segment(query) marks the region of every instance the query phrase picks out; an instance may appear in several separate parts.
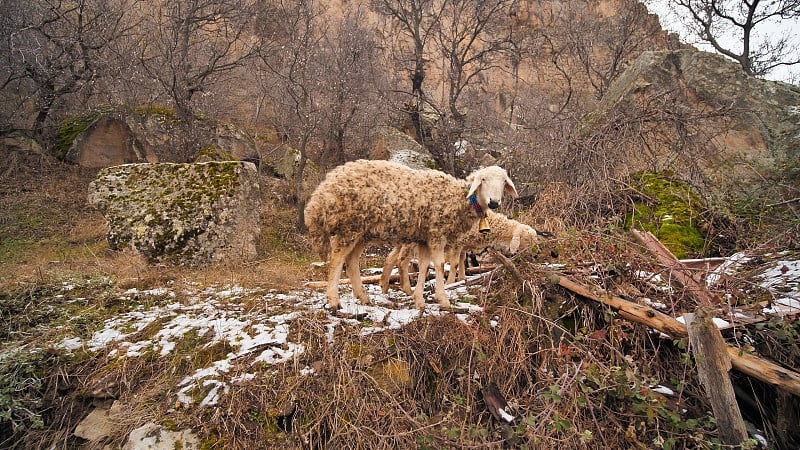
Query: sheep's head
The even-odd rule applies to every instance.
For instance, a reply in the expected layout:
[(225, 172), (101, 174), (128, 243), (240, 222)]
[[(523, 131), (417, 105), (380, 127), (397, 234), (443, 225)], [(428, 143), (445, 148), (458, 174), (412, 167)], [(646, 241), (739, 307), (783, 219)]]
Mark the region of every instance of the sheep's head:
[(514, 230), (512, 239), (509, 246), (509, 250), (512, 254), (517, 252), (521, 248), (531, 248), (535, 246), (537, 242), (537, 234), (536, 230), (526, 224), (518, 223)]
[(515, 187), (505, 170), (498, 166), (490, 166), (476, 171), (470, 174), (467, 178), (470, 188), (467, 197), (475, 195), (476, 203), (485, 211), (489, 209), (495, 209), (499, 208), (502, 202), (503, 195), (506, 193), (515, 197), (518, 195)]

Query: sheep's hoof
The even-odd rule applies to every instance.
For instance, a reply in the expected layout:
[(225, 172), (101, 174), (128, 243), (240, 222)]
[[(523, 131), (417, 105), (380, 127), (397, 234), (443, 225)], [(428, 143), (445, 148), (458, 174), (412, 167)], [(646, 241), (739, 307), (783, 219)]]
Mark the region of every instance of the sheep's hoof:
[(452, 312), (453, 310), (453, 309), (452, 305), (448, 302), (447, 304), (440, 304), (439, 306), (441, 311), (445, 311)]
[(338, 311), (341, 307), (340, 303), (337, 301), (338, 302), (334, 302), (328, 301), (327, 305), (329, 310), (334, 311)]

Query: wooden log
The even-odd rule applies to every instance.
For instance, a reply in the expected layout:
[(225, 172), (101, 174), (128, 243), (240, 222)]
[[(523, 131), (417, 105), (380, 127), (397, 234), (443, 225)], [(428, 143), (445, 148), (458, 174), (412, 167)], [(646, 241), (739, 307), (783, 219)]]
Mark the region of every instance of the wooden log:
[[(493, 265), (471, 268), (467, 268), (466, 271), (468, 275), (484, 273), (496, 269), (497, 266)], [(368, 276), (361, 277), (362, 284), (370, 284), (379, 283), (381, 279), (381, 275), (372, 275)], [(303, 284), (304, 287), (315, 288), (323, 288), (327, 287), (327, 281), (308, 281)], [(399, 282), (399, 275), (390, 275), (390, 282)], [(344, 278), (339, 280), (339, 284), (350, 284), (351, 282), (349, 278)], [(412, 279), (416, 279), (417, 273), (409, 273), (409, 275)], [(428, 276), (428, 280), (434, 278), (434, 275), (431, 271)]]
[(561, 274), (550, 272), (547, 274), (553, 282), (583, 297), (596, 301), (614, 308), (623, 318), (647, 325), (674, 338), (683, 338), (688, 337), (685, 325), (674, 318), (650, 307), (622, 299), (609, 294), (601, 290), (593, 288), (577, 282)]
[(711, 405), (713, 413), (716, 419), (720, 439), (723, 444), (733, 446), (739, 446), (748, 436), (731, 381), (729, 374), (731, 367), (731, 358), (726, 350), (727, 346), (713, 321), (713, 316), (711, 312), (700, 307), (693, 313), (685, 314), (692, 353), (697, 369), (699, 379), (704, 388)]
[(636, 239), (652, 253), (654, 254), (660, 263), (670, 269), (670, 278), (675, 280), (688, 291), (688, 293), (702, 305), (710, 306), (719, 304), (722, 301), (720, 297), (711, 293), (704, 284), (694, 278), (690, 270), (681, 263), (653, 234), (649, 232), (632, 229), (631, 231)]
[[(674, 338), (681, 338), (688, 337), (688, 332), (685, 325), (670, 316), (643, 305), (614, 296), (601, 289), (584, 285), (556, 272), (546, 272), (551, 281), (583, 297), (609, 306), (618, 311), (621, 317), (646, 325)], [(747, 375), (773, 385), (787, 392), (800, 396), (800, 374), (762, 357), (745, 353), (741, 349), (728, 345), (727, 352), (730, 357), (733, 368)]]

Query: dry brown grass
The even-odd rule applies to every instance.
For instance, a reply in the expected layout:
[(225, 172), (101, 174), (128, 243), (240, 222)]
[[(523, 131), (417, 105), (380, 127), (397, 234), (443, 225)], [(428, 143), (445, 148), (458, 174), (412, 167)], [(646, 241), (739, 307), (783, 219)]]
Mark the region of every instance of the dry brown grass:
[[(0, 265), (0, 311), (6, 330), (3, 352), (13, 343), (49, 349), (34, 358), (31, 354), (4, 368), (41, 367), (39, 388), (28, 387), (18, 396), (42, 402), (25, 406), (44, 408), (42, 427), (15, 434), (7, 424), (0, 426), (0, 444), (14, 448), (46, 448), (52, 443), (75, 448), (87, 446), (70, 433), (93, 406), (92, 392), (107, 386), (126, 411), (109, 443), (121, 444), (129, 431), (149, 420), (171, 429), (193, 428), (208, 449), (301, 448), (361, 449), (434, 448), (512, 448), (565, 449), (614, 448), (713, 448), (716, 431), (686, 349), (646, 328), (620, 319), (611, 311), (585, 301), (550, 283), (540, 268), (543, 261), (553, 259), (566, 265), (565, 270), (614, 293), (639, 292), (668, 303), (668, 299), (631, 276), (634, 269), (652, 270), (652, 261), (621, 233), (607, 230), (591, 232), (552, 226), (558, 237), (542, 242), (538, 253), (524, 253), (514, 259), (526, 286), (500, 271), (491, 276), (479, 302), (485, 309), (465, 324), (451, 314), (420, 319), (405, 327), (362, 336), (360, 324), (337, 327), (334, 342), (325, 340), (331, 318), (325, 311), (306, 311), (290, 324), (291, 341), (304, 344), (306, 351), (294, 360), (276, 366), (241, 363), (228, 374), (254, 373), (255, 379), (233, 385), (215, 408), (175, 405), (175, 386), (183, 377), (229, 350), (220, 345), (204, 350), (202, 339), (188, 335), (179, 344), (180, 350), (170, 357), (112, 358), (105, 352), (68, 356), (51, 346), (67, 331), (86, 337), (116, 312), (137, 306), (119, 300), (119, 291), (167, 286), (185, 281), (287, 291), (297, 289), (303, 281), (324, 279), (324, 269), (310, 267), (313, 256), (304, 237), (294, 231), (295, 210), (277, 194), (286, 191), (285, 181), (268, 180), (257, 261), (191, 270), (177, 267), (151, 266), (132, 251), (111, 252), (105, 243), (103, 219), (85, 205), (85, 191), (92, 174), (65, 167), (49, 167), (50, 172), (30, 180), (1, 180), (3, 212), (56, 208), (43, 217), (64, 217), (55, 223), (39, 221), (26, 228), (0, 220), (4, 252)], [(489, 412), (481, 390), (495, 384), (515, 417), (513, 424), (500, 423)], [(539, 226), (539, 219), (564, 207), (557, 198), (534, 212), (522, 211), (519, 220)], [(63, 280), (82, 279), (72, 297), (86, 300), (71, 303), (56, 296)], [(656, 383), (669, 384), (680, 396), (666, 397), (650, 389)], [(246, 312), (264, 308), (263, 299), (242, 299)], [(780, 345), (773, 332), (763, 345)], [(306, 365), (315, 369), (315, 375), (298, 374)], [(12, 229), (11, 239), (24, 247), (6, 247)], [(155, 332), (149, 327), (138, 338)], [(380, 251), (371, 261), (380, 262)]]

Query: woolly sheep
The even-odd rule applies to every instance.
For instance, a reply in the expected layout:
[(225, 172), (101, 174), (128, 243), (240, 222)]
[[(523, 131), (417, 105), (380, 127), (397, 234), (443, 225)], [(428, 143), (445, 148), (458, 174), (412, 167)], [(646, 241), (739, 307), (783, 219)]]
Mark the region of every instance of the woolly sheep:
[[(481, 233), (478, 228), (474, 227), (452, 244), (448, 244), (445, 254), (445, 260), (450, 266), (446, 284), (453, 284), (456, 280), (456, 275), (462, 280), (466, 277), (465, 260), (468, 251), (482, 251), (485, 247), (489, 246), (505, 253), (514, 254), (521, 248), (531, 248), (536, 244), (538, 234), (536, 230), (528, 225), (509, 218), (502, 214), (489, 211), (487, 215), (487, 220), (491, 230), (489, 234)], [(412, 294), (408, 273), (408, 267), (412, 256), (418, 249), (416, 244), (407, 244), (394, 248), (387, 257), (384, 265), (380, 284), (384, 293), (388, 292), (389, 279), (393, 268), (398, 267), (399, 271), (400, 289), (411, 296)]]
[[(401, 164), (388, 161), (360, 160), (346, 163), (330, 171), (312, 194), (305, 208), (305, 222), (316, 248), (323, 248), (327, 240), (330, 254), (326, 297), (330, 308), (338, 309), (340, 305), (338, 287), (343, 265), (346, 264), (354, 295), (365, 305), (369, 300), (362, 286), (359, 270), (359, 257), (365, 246), (371, 243), (384, 243), (394, 245), (420, 242), (420, 261), (426, 265), (433, 259), (436, 276), (435, 300), (444, 308), (450, 307), (444, 288), (444, 247), (475, 226), (488, 210), (498, 208), (506, 191), (515, 197), (518, 193), (505, 170), (495, 165), (474, 172), (465, 180), (460, 180), (442, 172), (433, 170), (415, 170)], [(419, 309), (424, 309), (423, 290), (414, 291), (414, 302)]]

